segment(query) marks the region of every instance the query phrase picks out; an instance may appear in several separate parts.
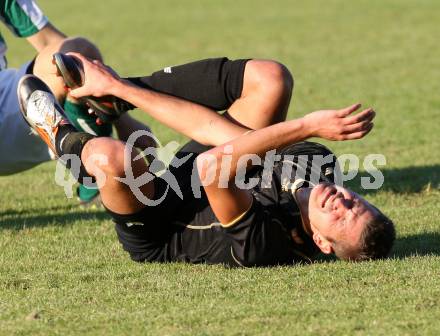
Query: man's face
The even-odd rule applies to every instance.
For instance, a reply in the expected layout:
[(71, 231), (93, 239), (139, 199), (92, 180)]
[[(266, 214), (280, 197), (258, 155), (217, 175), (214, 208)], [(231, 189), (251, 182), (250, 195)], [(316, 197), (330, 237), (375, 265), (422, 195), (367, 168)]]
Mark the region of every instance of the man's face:
[(314, 187), (311, 192), (309, 202), (309, 218), (315, 241), (320, 248), (325, 253), (329, 253), (333, 252), (332, 243), (342, 243), (355, 251), (357, 248), (361, 234), (366, 224), (373, 219), (376, 212), (375, 208), (365, 200), (355, 193), (345, 188), (331, 184), (323, 183)]

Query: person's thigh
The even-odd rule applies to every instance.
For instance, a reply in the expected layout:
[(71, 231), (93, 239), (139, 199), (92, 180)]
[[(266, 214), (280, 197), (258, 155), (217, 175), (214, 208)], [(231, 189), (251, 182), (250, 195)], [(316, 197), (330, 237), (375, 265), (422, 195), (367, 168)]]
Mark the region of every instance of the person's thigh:
[(31, 168), (41, 163), (51, 159), (47, 145), (37, 136), (32, 133), (30, 128), (23, 119), (20, 110), (17, 97), (17, 84), (21, 77), (26, 73), (30, 63), (26, 63), (18, 69), (7, 69), (0, 72), (0, 175), (6, 175), (20, 172)]

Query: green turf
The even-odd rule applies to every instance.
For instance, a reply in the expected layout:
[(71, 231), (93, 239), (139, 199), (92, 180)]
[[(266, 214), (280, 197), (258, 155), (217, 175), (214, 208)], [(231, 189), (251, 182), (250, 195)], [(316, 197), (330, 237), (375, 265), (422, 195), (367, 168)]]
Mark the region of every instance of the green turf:
[[(88, 334), (93, 335), (173, 334), (202, 335), (214, 334), (343, 335), (438, 335), (440, 331), (440, 235), (439, 220), (440, 150), (439, 146), (440, 68), (438, 28), (440, 5), (436, 0), (282, 1), (245, 0), (207, 1), (84, 0), (68, 1), (39, 0), (40, 4), (57, 26), (70, 35), (85, 35), (98, 42), (108, 62), (123, 75), (145, 74), (163, 67), (200, 58), (217, 56), (274, 58), (288, 65), (295, 77), (295, 92), (289, 115), (295, 117), (316, 109), (345, 106), (358, 101), (374, 106), (378, 113), (375, 130), (363, 141), (330, 144), (337, 154), (352, 153), (362, 157), (369, 153), (381, 153), (386, 156), (385, 183), (381, 190), (366, 192), (358, 188), (359, 178), (349, 184), (392, 217), (397, 225), (398, 238), (391, 260), (356, 264), (333, 261), (322, 261), (312, 265), (261, 269), (227, 269), (217, 266), (171, 264), (165, 265), (142, 265), (131, 262), (118, 244), (108, 217), (101, 211), (84, 211), (77, 208), (74, 200), (66, 200), (61, 190), (54, 182), (54, 162), (19, 175), (0, 178), (0, 335)], [(9, 44), (10, 66), (17, 66), (31, 57), (32, 51), (25, 43), (5, 34)], [(183, 138), (153, 122), (153, 128), (164, 141)], [(152, 121), (136, 110), (135, 114), (147, 122)]]

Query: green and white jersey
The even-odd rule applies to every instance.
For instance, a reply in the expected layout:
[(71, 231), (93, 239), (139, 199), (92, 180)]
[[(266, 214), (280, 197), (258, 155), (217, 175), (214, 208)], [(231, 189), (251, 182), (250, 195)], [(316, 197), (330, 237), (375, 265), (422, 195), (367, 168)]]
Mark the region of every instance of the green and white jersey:
[[(36, 3), (32, 0), (0, 0), (0, 19), (17, 37), (28, 37), (36, 33), (44, 27), (48, 22), (48, 20)], [(0, 33), (0, 70), (6, 68), (7, 64), (5, 55), (7, 47)]]

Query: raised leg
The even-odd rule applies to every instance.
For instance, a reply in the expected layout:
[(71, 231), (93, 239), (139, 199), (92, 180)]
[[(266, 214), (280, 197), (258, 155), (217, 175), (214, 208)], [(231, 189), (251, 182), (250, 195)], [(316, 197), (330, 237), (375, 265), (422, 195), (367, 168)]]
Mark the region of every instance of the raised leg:
[(227, 116), (242, 125), (252, 129), (259, 129), (285, 120), (292, 95), (293, 85), (293, 78), (288, 69), (283, 65), (275, 61), (263, 60), (250, 60), (246, 64), (243, 81), (243, 87), (241, 95), (228, 109)]
[(132, 78), (128, 79), (138, 86), (168, 94), (202, 105), (217, 111), (227, 110), (225, 117), (251, 129), (258, 129), (285, 120), (293, 89), (293, 77), (285, 66), (277, 62), (269, 60), (230, 60), (226, 58), (214, 58), (166, 68), (149, 76)]

